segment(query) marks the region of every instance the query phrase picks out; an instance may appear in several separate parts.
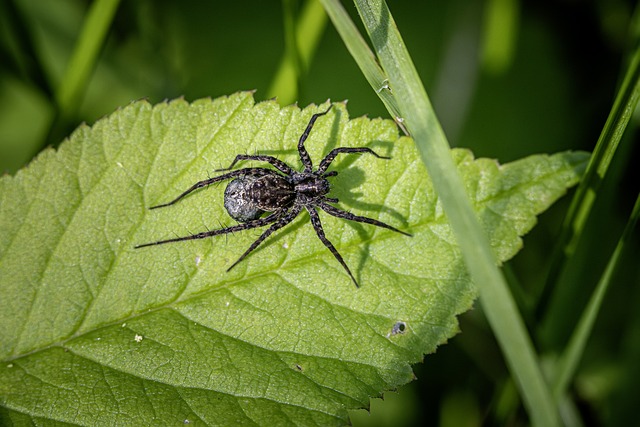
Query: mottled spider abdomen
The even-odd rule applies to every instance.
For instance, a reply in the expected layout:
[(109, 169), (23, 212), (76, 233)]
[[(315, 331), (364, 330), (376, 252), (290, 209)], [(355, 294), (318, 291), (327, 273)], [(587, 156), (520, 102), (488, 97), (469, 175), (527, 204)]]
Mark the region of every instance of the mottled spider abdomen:
[(283, 177), (276, 175), (266, 175), (258, 177), (248, 176), (244, 176), (237, 178), (230, 182), (225, 190), (224, 197), (224, 205), (230, 216), (239, 222), (246, 222), (257, 219), (265, 212), (271, 212), (288, 207), (293, 203), (295, 196), (293, 186)]
[(248, 193), (250, 185), (255, 178), (245, 177), (233, 179), (226, 187), (224, 195), (224, 206), (231, 217), (240, 222), (247, 222), (259, 218), (264, 212), (252, 202)]

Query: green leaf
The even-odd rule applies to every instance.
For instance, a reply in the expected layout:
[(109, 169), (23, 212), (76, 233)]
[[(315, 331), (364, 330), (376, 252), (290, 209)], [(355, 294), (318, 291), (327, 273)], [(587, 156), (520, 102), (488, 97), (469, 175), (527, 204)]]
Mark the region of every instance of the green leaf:
[[(378, 219), (414, 234), (412, 238), (365, 224), (353, 224), (320, 214), (327, 237), (334, 243), (362, 286), (358, 289), (318, 239), (305, 213), (270, 239), (230, 272), (225, 271), (261, 233), (257, 229), (214, 238), (134, 249), (135, 245), (233, 224), (222, 206), (224, 184), (197, 191), (172, 206), (150, 211), (148, 207), (171, 200), (194, 183), (229, 165), (237, 153), (268, 153), (300, 168), (295, 146), (311, 115), (323, 108), (280, 107), (273, 101), (255, 104), (251, 93), (245, 92), (214, 100), (176, 101), (153, 106), (141, 100), (88, 127), (81, 127), (57, 151), (47, 150), (17, 175), (0, 178), (0, 419), (6, 424), (142, 425), (182, 423), (214, 425), (346, 424), (348, 408), (368, 407), (369, 398), (412, 380), (411, 366), (457, 332), (456, 315), (470, 308), (477, 293), (467, 276), (453, 234), (410, 138), (399, 138), (392, 120), (350, 119), (343, 103), (318, 120), (305, 144), (316, 164), (332, 147), (364, 145), (393, 158), (389, 161), (369, 155), (340, 155), (333, 164), (332, 193), (343, 209)], [(474, 159), (469, 150), (452, 151), (475, 208), (500, 260), (511, 258), (522, 245), (520, 237), (534, 226), (536, 216), (577, 182), (588, 157), (584, 152), (534, 156), (502, 166), (490, 159)]]

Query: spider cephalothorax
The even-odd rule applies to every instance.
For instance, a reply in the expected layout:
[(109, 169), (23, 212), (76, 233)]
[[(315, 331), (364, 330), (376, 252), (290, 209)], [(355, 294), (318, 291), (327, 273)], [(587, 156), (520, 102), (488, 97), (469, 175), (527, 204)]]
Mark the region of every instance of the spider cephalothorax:
[(363, 147), (341, 147), (333, 149), (321, 161), (314, 172), (311, 159), (304, 144), (316, 120), (330, 111), (331, 104), (326, 111), (313, 115), (298, 142), (298, 152), (304, 169), (300, 173), (275, 157), (266, 155), (237, 155), (229, 167), (218, 171), (230, 171), (238, 161), (247, 160), (265, 161), (273, 166), (278, 170), (255, 167), (240, 169), (198, 182), (170, 202), (152, 207), (150, 209), (160, 208), (174, 204), (193, 191), (221, 181), (233, 178), (225, 190), (224, 205), (230, 216), (240, 222), (236, 225), (186, 236), (137, 245), (136, 248), (187, 240), (199, 239), (271, 225), (226, 271), (229, 271), (246, 257), (274, 232), (288, 224), (304, 209), (309, 213), (311, 223), (318, 237), (329, 250), (346, 271), (356, 286), (358, 286), (356, 279), (337, 250), (325, 235), (316, 209), (319, 208), (330, 215), (347, 220), (370, 224), (409, 236), (411, 235), (378, 220), (353, 214), (342, 210), (330, 204), (339, 202), (334, 198), (326, 197), (330, 190), (330, 184), (327, 178), (338, 175), (336, 171), (326, 171), (337, 155), (343, 153), (368, 153), (383, 159), (390, 159), (379, 155), (369, 148)]

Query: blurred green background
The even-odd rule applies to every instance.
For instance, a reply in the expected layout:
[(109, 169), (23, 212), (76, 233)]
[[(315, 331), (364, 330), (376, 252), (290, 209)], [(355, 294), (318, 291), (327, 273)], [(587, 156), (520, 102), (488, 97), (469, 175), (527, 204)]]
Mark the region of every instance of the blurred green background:
[[(146, 0), (120, 2), (86, 84), (70, 108), (61, 108), (56, 98), (92, 2), (81, 0), (0, 0), (0, 172), (13, 174), (47, 146), (56, 146), (82, 122), (91, 123), (134, 100), (146, 97), (153, 103), (182, 96), (188, 100), (225, 95), (240, 90), (256, 90), (257, 100), (277, 96), (281, 104), (349, 100), (350, 115), (389, 116), (359, 70), (330, 23), (314, 3), (291, 0), (238, 2)], [(592, 150), (608, 114), (625, 63), (630, 22), (636, 2), (623, 0), (548, 0), (424, 1), (388, 0), (389, 5), (452, 145), (470, 148), (475, 154), (506, 162), (534, 153), (573, 149)], [(565, 198), (541, 217), (539, 225), (525, 239), (525, 249), (505, 268), (539, 351), (550, 358), (564, 346), (619, 237), (640, 186), (634, 164), (639, 160), (635, 120), (625, 135), (577, 253), (547, 303), (536, 313), (533, 306), (545, 277), (549, 254), (570, 198)], [(417, 381), (372, 403), (371, 413), (353, 411), (353, 425), (523, 425), (527, 422), (501, 356), (479, 308), (461, 317), (462, 333), (415, 368)], [(638, 420), (635, 409), (640, 398), (640, 274), (637, 264), (638, 235), (617, 274), (571, 392), (585, 424), (615, 426)], [(287, 28), (300, 34), (299, 44), (309, 43), (308, 53), (297, 58)], [(294, 58), (292, 74), (283, 74), (281, 66)], [(342, 3), (359, 24), (353, 4)], [(307, 27), (300, 24), (305, 11), (310, 11)]]

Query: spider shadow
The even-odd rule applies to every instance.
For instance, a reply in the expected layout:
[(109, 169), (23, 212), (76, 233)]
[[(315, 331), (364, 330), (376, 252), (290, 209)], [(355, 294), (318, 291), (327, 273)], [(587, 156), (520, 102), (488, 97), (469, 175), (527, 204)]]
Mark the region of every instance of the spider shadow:
[[(337, 171), (338, 175), (331, 179), (332, 194), (336, 196), (340, 202), (337, 206), (344, 205), (357, 209), (364, 213), (369, 212), (382, 212), (387, 213), (406, 228), (408, 224), (403, 215), (395, 209), (387, 206), (371, 203), (361, 200), (364, 194), (352, 191), (366, 181), (366, 175), (364, 169), (351, 167), (361, 156), (374, 157), (366, 152), (358, 154), (340, 154), (332, 164), (329, 170)], [(373, 159), (380, 162), (394, 161), (391, 153), (394, 145), (391, 141), (371, 140), (359, 146), (368, 147), (378, 154), (391, 158), (387, 159)], [(336, 109), (336, 119), (334, 120), (329, 140), (323, 151), (323, 158), (337, 146), (341, 111)], [(362, 228), (361, 224), (351, 221), (347, 221), (357, 229)], [(341, 144), (347, 146), (349, 144)]]
[[(407, 229), (408, 223), (405, 217), (397, 210), (391, 207), (374, 203), (363, 201), (364, 193), (353, 191), (366, 181), (366, 172), (361, 168), (351, 166), (362, 156), (372, 156), (366, 153), (360, 154), (342, 154), (334, 161), (329, 169), (339, 172), (336, 177), (330, 178), (331, 184), (331, 191), (329, 196), (339, 198), (339, 203), (333, 205), (344, 211), (350, 212), (352, 208), (358, 210), (361, 215), (369, 217), (373, 213), (386, 213), (394, 219), (394, 223), (389, 225), (395, 226), (402, 225), (396, 228)], [(354, 271), (359, 280), (367, 257), (370, 253), (371, 237), (376, 227), (371, 225), (363, 224), (359, 222), (343, 220), (356, 231), (362, 244), (357, 246), (361, 255), (357, 266)], [(329, 140), (324, 148), (322, 158), (338, 145), (339, 126), (341, 111), (337, 109)], [(380, 155), (391, 157), (391, 152), (394, 144), (390, 141), (372, 140), (358, 146), (364, 146), (370, 148)], [(331, 241), (331, 230), (325, 230), (327, 236)], [(380, 162), (391, 161), (393, 159), (375, 159)], [(350, 146), (342, 141), (341, 146)], [(300, 222), (299, 226), (304, 222)]]
[[(344, 211), (351, 212), (356, 209), (359, 215), (378, 218), (380, 216), (375, 214), (385, 213), (393, 218), (393, 222), (385, 221), (388, 224), (404, 231), (408, 231), (408, 223), (405, 217), (397, 210), (391, 207), (375, 203), (371, 203), (362, 199), (367, 196), (361, 192), (353, 191), (366, 181), (366, 173), (360, 168), (354, 167), (342, 169), (342, 162), (337, 169), (341, 172), (332, 180), (332, 190), (330, 195), (339, 199), (339, 203), (333, 205)], [(370, 253), (371, 239), (377, 226), (346, 220), (343, 221), (355, 230), (361, 242), (358, 246), (361, 255), (357, 266), (354, 270), (359, 275), (363, 268), (367, 257)], [(387, 230), (386, 232), (395, 233)]]
[[(342, 210), (350, 213), (350, 208), (358, 210), (361, 215), (369, 217), (373, 213), (386, 213), (394, 219), (394, 226), (401, 224), (400, 228), (404, 229), (408, 228), (408, 223), (404, 216), (394, 208), (374, 203), (366, 202), (362, 197), (366, 197), (363, 193), (353, 191), (366, 181), (366, 172), (361, 168), (351, 166), (362, 156), (368, 156), (367, 152), (362, 154), (342, 155), (334, 161), (329, 169), (337, 171), (338, 175), (331, 179), (331, 191), (329, 195), (339, 199), (339, 203), (333, 205)], [(354, 270), (359, 280), (367, 257), (370, 253), (371, 237), (376, 227), (353, 221), (345, 220), (345, 222), (355, 230), (362, 244), (358, 246), (360, 254), (358, 265)], [(393, 148), (393, 142), (378, 140), (370, 140), (361, 145), (371, 149), (383, 156), (392, 157), (391, 152)], [(339, 129), (339, 118), (342, 113), (338, 110), (332, 129), (331, 136), (324, 150), (323, 158), (333, 149), (337, 146)], [(375, 159), (381, 162), (392, 161), (392, 159)], [(342, 145), (347, 146), (343, 141)]]

